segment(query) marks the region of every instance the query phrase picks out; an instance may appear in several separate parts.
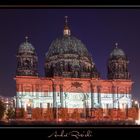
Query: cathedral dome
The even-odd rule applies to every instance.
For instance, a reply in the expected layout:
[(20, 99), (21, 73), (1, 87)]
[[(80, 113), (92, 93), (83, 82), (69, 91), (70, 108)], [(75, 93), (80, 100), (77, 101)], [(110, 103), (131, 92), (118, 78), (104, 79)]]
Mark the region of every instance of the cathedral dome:
[(98, 74), (96, 70), (95, 65), (92, 60), (92, 58), (87, 49), (85, 45), (80, 40), (73, 36), (72, 36), (69, 28), (67, 24), (67, 19), (66, 21), (63, 32), (63, 36), (59, 37), (53, 41), (52, 42), (50, 46), (48, 51), (45, 56), (45, 75), (48, 76), (54, 76), (73, 77), (98, 77)]
[(116, 42), (116, 46), (110, 54), (111, 59), (113, 57), (121, 57), (119, 56), (124, 57), (125, 57), (125, 53), (124, 52), (122, 49), (118, 48), (118, 44)]
[(60, 37), (54, 40), (51, 44), (49, 50), (46, 54), (46, 59), (50, 59), (48, 58), (55, 55), (70, 54), (75, 54), (81, 56), (88, 57), (88, 58), (90, 57), (87, 49), (83, 43), (81, 42), (82, 41), (73, 36), (63, 36), (61, 37)]
[(26, 41), (20, 44), (19, 48), (18, 53), (26, 53), (24, 52), (28, 53), (26, 52), (30, 53), (34, 53), (35, 49), (32, 44), (27, 41), (28, 37), (26, 37)]

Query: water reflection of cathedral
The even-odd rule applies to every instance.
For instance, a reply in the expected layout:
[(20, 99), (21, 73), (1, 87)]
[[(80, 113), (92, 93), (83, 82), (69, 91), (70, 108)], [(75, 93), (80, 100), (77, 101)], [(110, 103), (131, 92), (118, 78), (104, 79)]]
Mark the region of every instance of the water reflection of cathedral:
[(28, 107), (35, 108), (68, 108), (68, 110), (74, 109), (76, 108), (80, 109), (89, 108), (131, 108), (131, 89), (132, 83), (128, 69), (128, 59), (123, 50), (119, 48), (116, 42), (114, 49), (110, 54), (107, 66), (107, 80), (101, 79), (100, 75), (96, 68), (95, 64), (85, 45), (78, 39), (72, 35), (69, 27), (66, 18), (63, 33), (63, 35), (52, 41), (48, 51), (45, 56), (45, 77), (39, 77), (38, 72), (38, 58), (35, 49), (31, 43), (30, 44), (26, 36), (26, 41), (21, 44), (17, 53), (17, 67), (15, 80), (16, 80), (17, 99), (16, 102), (17, 108), (25, 108), (26, 111)]

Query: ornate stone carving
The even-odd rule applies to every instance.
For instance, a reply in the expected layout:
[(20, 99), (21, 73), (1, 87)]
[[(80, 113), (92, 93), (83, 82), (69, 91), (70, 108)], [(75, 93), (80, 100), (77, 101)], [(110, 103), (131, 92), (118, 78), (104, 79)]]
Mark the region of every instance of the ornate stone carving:
[(77, 87), (76, 88), (82, 87), (82, 83), (76, 82), (75, 82), (71, 83), (72, 88), (73, 87)]

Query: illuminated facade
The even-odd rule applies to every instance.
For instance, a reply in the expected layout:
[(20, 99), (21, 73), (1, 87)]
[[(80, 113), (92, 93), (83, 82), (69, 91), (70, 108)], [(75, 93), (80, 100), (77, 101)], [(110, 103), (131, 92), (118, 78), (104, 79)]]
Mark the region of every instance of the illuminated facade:
[(28, 109), (28, 107), (33, 108), (41, 108), (45, 109), (50, 108), (62, 108), (67, 109), (70, 113), (74, 109), (82, 110), (87, 109), (96, 109), (100, 108), (105, 109), (110, 109), (119, 108), (123, 109), (132, 107), (131, 100), (131, 91), (132, 83), (128, 69), (128, 61), (126, 56), (122, 49), (118, 48), (118, 44), (115, 44), (115, 48), (113, 50), (110, 54), (107, 67), (108, 70), (107, 75), (107, 80), (101, 79), (100, 75), (97, 70), (95, 65), (85, 45), (78, 39), (72, 35), (67, 23), (67, 18), (66, 18), (63, 32), (63, 36), (59, 37), (52, 42), (50, 46), (48, 51), (45, 56), (45, 77), (39, 77), (37, 69), (38, 61), (37, 55), (34, 48), (32, 44), (28, 42), (27, 37), (25, 42), (21, 44), (17, 53), (17, 68), (15, 80), (16, 80), (16, 89), (17, 93), (16, 100), (16, 108), (23, 108)]

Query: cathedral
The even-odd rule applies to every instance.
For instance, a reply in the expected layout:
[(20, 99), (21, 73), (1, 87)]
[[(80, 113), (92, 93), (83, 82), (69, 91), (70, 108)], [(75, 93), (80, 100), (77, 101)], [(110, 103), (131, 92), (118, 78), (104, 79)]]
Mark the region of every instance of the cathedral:
[(85, 45), (79, 39), (72, 35), (68, 24), (67, 17), (65, 17), (64, 27), (62, 36), (59, 37), (53, 40), (48, 50), (45, 55), (45, 62), (44, 67), (45, 77), (40, 77), (38, 73), (38, 59), (36, 51), (34, 46), (29, 42), (28, 37), (24, 38), (26, 39), (19, 47), (17, 54), (17, 60), (16, 77), (14, 78), (16, 82), (16, 109), (24, 108), (26, 112), (27, 111), (37, 108), (46, 109), (53, 109), (54, 111), (58, 109), (66, 109), (69, 114), (73, 112), (76, 108), (81, 115), (86, 110), (111, 109), (128, 109), (132, 107), (131, 98), (131, 88), (133, 83), (130, 76), (128, 69), (128, 64), (129, 62), (127, 57), (123, 50), (119, 47), (117, 43), (115, 44), (113, 49), (110, 54), (107, 64), (107, 79), (102, 79), (91, 56), (88, 51)]

